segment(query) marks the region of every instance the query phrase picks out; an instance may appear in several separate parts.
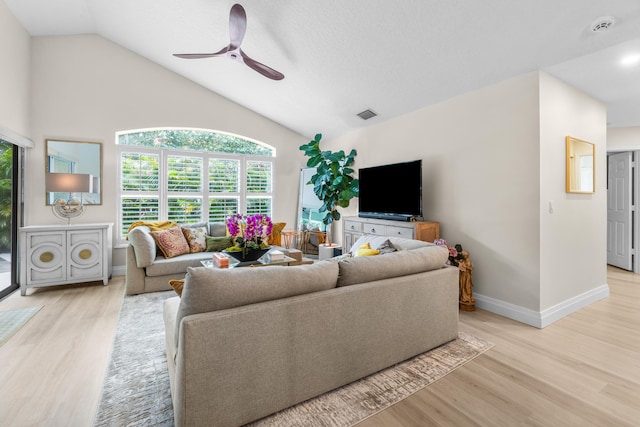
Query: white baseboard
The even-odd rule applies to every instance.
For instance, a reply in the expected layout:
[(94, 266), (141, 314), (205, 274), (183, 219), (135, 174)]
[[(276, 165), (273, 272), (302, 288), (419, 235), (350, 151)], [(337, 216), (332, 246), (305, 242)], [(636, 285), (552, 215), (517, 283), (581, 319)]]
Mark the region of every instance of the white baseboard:
[(609, 286), (605, 284), (564, 301), (540, 312), (482, 295), (474, 293), (477, 308), (483, 309), (508, 318), (539, 328), (543, 328), (568, 315), (599, 300), (609, 297)]
[(122, 276), (126, 275), (126, 266), (122, 265), (124, 266), (113, 266), (112, 269), (112, 277), (115, 276)]

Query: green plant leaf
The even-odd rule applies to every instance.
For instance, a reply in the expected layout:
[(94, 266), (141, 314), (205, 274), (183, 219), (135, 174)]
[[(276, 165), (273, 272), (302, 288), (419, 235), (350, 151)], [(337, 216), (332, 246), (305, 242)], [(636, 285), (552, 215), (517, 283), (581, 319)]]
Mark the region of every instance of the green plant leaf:
[(327, 212), (322, 221), (326, 226), (335, 220), (339, 220), (341, 216), (335, 207), (348, 207), (350, 199), (358, 195), (358, 181), (352, 176), (354, 169), (347, 167), (353, 163), (356, 152), (353, 148), (347, 156), (343, 150), (335, 152), (329, 150), (321, 151), (319, 144), (323, 134), (318, 133), (313, 140), (299, 147), (308, 157), (307, 166), (316, 168), (316, 172), (310, 179), (314, 193), (323, 202), (318, 212)]
[(319, 156), (313, 156), (315, 157), (311, 157), (307, 162), (307, 166), (310, 167), (314, 167), (318, 165), (322, 160)]

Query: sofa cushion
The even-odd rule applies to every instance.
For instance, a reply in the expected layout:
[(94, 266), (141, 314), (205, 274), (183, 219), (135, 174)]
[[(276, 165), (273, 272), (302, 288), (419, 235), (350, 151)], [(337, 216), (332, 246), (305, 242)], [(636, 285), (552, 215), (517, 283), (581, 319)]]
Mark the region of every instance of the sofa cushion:
[(207, 252), (202, 252), (198, 253), (189, 253), (176, 257), (168, 259), (162, 256), (158, 256), (152, 265), (146, 267), (145, 272), (146, 276), (151, 277), (170, 275), (176, 276), (176, 275), (185, 273), (188, 267), (198, 267), (202, 265), (201, 260), (211, 260), (212, 254)]
[(188, 268), (182, 293), (176, 326), (178, 328), (182, 318), (194, 314), (215, 311), (304, 294), (335, 288), (338, 276), (338, 264), (334, 262), (322, 261), (309, 265), (305, 265), (285, 267), (281, 266), (271, 266), (251, 268), (218, 269), (214, 268)]
[(347, 258), (338, 262), (339, 268), (338, 287), (368, 282), (424, 272), (444, 267), (448, 257), (448, 252), (446, 248), (433, 245), (411, 250), (406, 250), (373, 257), (357, 257)]
[(209, 235), (215, 237), (222, 237), (227, 235), (227, 231), (226, 224), (224, 223), (210, 223), (209, 226)]
[(206, 247), (206, 238), (208, 230), (208, 227), (200, 227), (196, 228), (186, 227), (182, 227), (182, 231), (184, 236), (188, 243), (190, 252), (193, 253), (201, 252), (205, 251)]
[(156, 244), (150, 233), (150, 228), (146, 226), (138, 226), (129, 231), (127, 238), (134, 250), (137, 268), (143, 268), (152, 265), (157, 255)]

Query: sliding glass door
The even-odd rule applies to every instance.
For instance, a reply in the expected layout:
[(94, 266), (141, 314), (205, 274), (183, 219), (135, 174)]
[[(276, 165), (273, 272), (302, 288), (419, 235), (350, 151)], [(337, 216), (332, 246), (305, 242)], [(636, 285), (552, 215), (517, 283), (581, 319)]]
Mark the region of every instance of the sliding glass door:
[(0, 298), (4, 297), (18, 288), (17, 279), (17, 244), (18, 214), (21, 210), (18, 203), (19, 163), (19, 156), (22, 149), (0, 139)]

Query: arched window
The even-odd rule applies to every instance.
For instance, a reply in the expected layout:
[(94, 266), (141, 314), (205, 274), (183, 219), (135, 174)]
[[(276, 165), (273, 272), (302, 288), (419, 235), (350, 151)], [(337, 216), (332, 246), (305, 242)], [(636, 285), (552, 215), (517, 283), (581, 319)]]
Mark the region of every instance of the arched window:
[(147, 221), (170, 220), (179, 223), (222, 222), (231, 214), (240, 213), (252, 214), (259, 213), (271, 215), (273, 194), (272, 189), (275, 155), (275, 149), (265, 144), (227, 133), (198, 129), (177, 129), (173, 128), (126, 131), (117, 133), (117, 148), (119, 159), (118, 187), (119, 197), (118, 230), (123, 243), (129, 227), (135, 221)]

